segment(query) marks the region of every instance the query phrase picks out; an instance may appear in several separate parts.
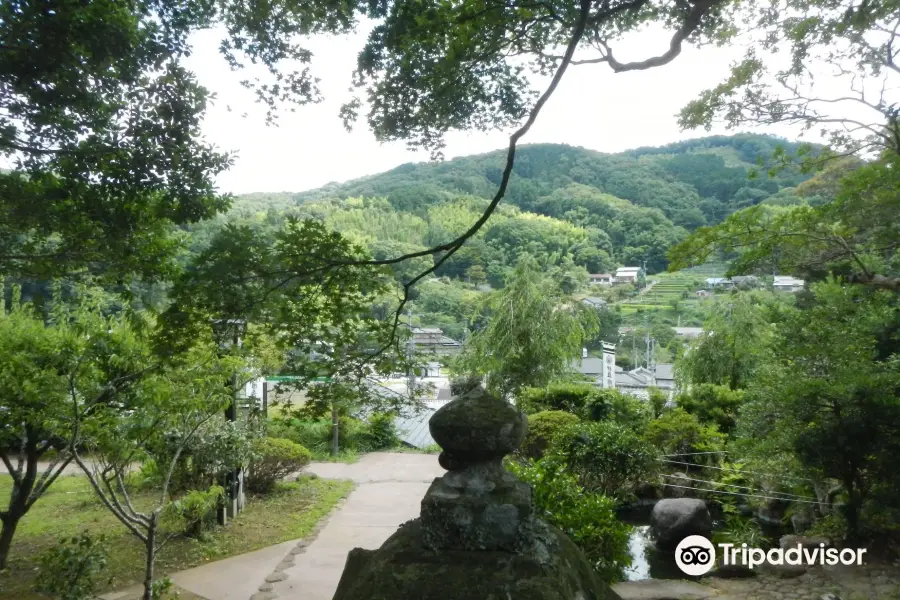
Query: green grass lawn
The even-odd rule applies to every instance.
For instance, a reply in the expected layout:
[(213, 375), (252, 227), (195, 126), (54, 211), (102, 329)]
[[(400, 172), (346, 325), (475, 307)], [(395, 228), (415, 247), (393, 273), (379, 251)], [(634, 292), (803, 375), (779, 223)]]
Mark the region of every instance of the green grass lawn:
[[(108, 589), (127, 587), (141, 580), (143, 567), (142, 545), (95, 497), (85, 478), (81, 476), (61, 477), (21, 521), (14, 540), (8, 568), (0, 573), (0, 600), (35, 600), (42, 597), (32, 591), (37, 557), (61, 538), (74, 536), (85, 530), (94, 535), (105, 534), (111, 546), (107, 576), (114, 578)], [(270, 496), (249, 498), (246, 510), (226, 527), (216, 528), (209, 532), (202, 541), (185, 537), (174, 538), (163, 550), (156, 562), (158, 577), (212, 561), (248, 552), (282, 542), (306, 536), (314, 526), (338, 501), (349, 493), (353, 486), (352, 482), (305, 478), (298, 482), (284, 483)], [(11, 477), (0, 474), (0, 501), (7, 502), (11, 489)], [(141, 504), (140, 493), (134, 500)]]

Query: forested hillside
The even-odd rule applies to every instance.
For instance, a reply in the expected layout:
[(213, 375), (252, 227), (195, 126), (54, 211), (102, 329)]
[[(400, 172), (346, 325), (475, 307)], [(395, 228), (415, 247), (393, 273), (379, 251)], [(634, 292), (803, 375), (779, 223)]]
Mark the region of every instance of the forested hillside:
[[(799, 145), (759, 134), (701, 138), (658, 148), (642, 148), (619, 154), (606, 154), (565, 145), (541, 144), (520, 147), (506, 198), (482, 230), (434, 274), (449, 279), (424, 281), (414, 291), (416, 320), (445, 328), (451, 335), (463, 336), (476, 309), (479, 286), (500, 287), (522, 253), (530, 255), (569, 292), (583, 288), (588, 273), (609, 272), (619, 266), (645, 263), (650, 274), (666, 270), (668, 250), (699, 226), (717, 223), (737, 210), (760, 203), (793, 204), (815, 200), (795, 195), (796, 186), (808, 177), (785, 169), (772, 178), (764, 167), (779, 144), (788, 152), (795, 152)], [(289, 217), (313, 218), (366, 247), (375, 258), (385, 258), (424, 249), (448, 241), (469, 228), (485, 208), (500, 179), (504, 153), (500, 151), (435, 163), (406, 164), (381, 174), (301, 193), (253, 194), (238, 197), (229, 215), (191, 228), (192, 251), (198, 251), (224, 221), (258, 228), (259, 235), (269, 235)], [(405, 281), (434, 263), (430, 255), (394, 267), (398, 280)]]
[[(767, 136), (745, 134), (702, 138), (657, 148), (642, 148), (619, 154), (608, 154), (557, 144), (525, 145), (518, 150), (515, 167), (504, 203), (507, 208), (490, 221), (482, 235), (442, 269), (442, 275), (459, 276), (476, 264), (487, 270), (492, 266), (508, 264), (509, 257), (523, 250), (552, 258), (555, 265), (565, 257), (592, 272), (609, 270), (618, 264), (646, 262), (650, 273), (666, 268), (665, 252), (671, 245), (699, 226), (718, 223), (734, 211), (763, 202), (785, 204), (800, 202), (793, 188), (807, 178), (798, 172), (782, 171), (772, 178), (759, 166), (769, 160), (778, 145), (793, 153), (799, 145)], [(369, 242), (375, 255), (421, 248), (444, 241), (470, 224), (499, 183), (505, 152), (499, 151), (437, 163), (405, 164), (381, 174), (301, 193), (251, 194), (238, 198), (233, 212), (246, 216), (267, 212), (272, 220), (280, 213), (320, 216), (342, 232), (355, 232)]]

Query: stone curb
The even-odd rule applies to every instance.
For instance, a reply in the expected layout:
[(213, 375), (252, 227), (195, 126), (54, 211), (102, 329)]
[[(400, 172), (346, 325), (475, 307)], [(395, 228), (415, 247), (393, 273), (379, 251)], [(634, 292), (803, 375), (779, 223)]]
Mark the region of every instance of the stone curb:
[(279, 597), (273, 584), (288, 579), (287, 575), (284, 571), (294, 565), (296, 555), (304, 553), (310, 544), (312, 544), (335, 513), (343, 507), (349, 497), (356, 489), (358, 485), (354, 483), (353, 487), (348, 491), (347, 495), (334, 504), (331, 510), (318, 521), (308, 536), (300, 540), (278, 564), (270, 574), (266, 576), (264, 582), (259, 586), (258, 591), (251, 596), (249, 600), (275, 600)]

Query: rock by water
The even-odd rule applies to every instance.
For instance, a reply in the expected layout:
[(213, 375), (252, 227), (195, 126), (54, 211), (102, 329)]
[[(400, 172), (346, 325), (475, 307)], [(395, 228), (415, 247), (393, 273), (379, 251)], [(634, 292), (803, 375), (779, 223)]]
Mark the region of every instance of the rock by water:
[(712, 531), (712, 520), (706, 505), (702, 500), (686, 498), (660, 500), (653, 508), (650, 519), (651, 533), (655, 539), (658, 547), (664, 550), (674, 549), (681, 540), (690, 535), (699, 535), (710, 538)]

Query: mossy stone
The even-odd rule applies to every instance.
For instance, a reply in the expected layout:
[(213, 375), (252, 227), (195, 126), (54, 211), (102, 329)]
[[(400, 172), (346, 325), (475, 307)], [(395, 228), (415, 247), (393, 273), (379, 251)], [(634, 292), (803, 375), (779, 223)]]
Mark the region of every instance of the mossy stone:
[(527, 419), (523, 413), (508, 403), (492, 396), (479, 388), (448, 403), (434, 413), (429, 422), (429, 427), (432, 437), (442, 448), (447, 457), (452, 457), (452, 461), (441, 461), (454, 470), (470, 463), (499, 459), (515, 451), (521, 445), (527, 430)]
[(621, 600), (608, 586), (598, 580), (585, 556), (570, 539), (557, 529), (541, 523), (546, 538), (544, 546), (552, 545), (552, 551), (538, 552), (471, 551), (451, 550), (430, 551), (422, 546), (420, 521), (416, 519), (404, 525), (376, 551), (354, 549), (350, 554), (333, 600)]

